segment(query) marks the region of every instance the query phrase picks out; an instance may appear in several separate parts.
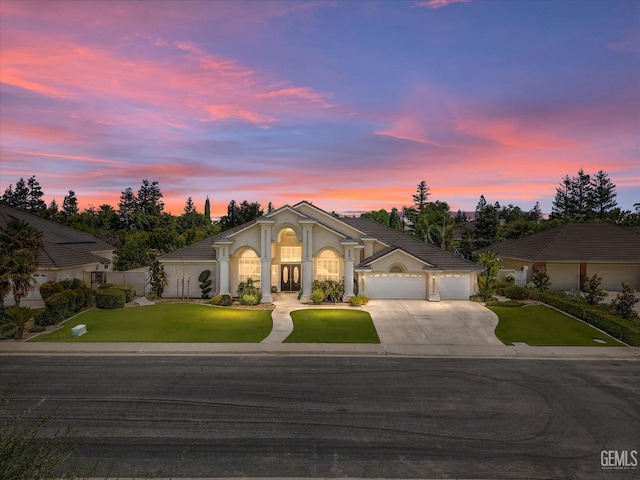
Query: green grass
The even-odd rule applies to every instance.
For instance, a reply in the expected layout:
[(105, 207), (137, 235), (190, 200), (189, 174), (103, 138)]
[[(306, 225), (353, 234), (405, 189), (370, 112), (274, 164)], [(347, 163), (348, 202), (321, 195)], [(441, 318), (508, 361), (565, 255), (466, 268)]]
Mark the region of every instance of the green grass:
[[(495, 331), (496, 337), (506, 345), (510, 345), (514, 342), (523, 342), (533, 346), (624, 346), (620, 342), (592, 327), (583, 323), (556, 310), (542, 305), (532, 305), (523, 307), (488, 307), (498, 315), (499, 321)], [(592, 339), (600, 339), (607, 343), (600, 343)]]
[[(268, 336), (272, 329), (271, 310), (258, 310), (236, 309), (184, 303), (166, 303), (150, 306), (132, 307), (109, 310), (93, 309), (83, 313), (64, 324), (62, 328), (51, 333), (36, 337), (31, 341), (50, 342), (213, 342), (227, 343), (231, 342), (248, 343), (259, 342)], [(79, 337), (71, 337), (71, 328), (79, 324), (86, 324), (87, 333)]]
[(369, 313), (360, 310), (340, 309), (314, 309), (310, 308), (291, 312), (294, 328), (292, 333), (285, 339), (285, 343), (380, 343), (378, 336)]

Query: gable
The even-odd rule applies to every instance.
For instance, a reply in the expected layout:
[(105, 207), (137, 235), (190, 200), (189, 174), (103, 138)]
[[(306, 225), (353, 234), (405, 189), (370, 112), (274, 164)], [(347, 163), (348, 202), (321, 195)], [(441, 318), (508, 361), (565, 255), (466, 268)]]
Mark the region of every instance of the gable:
[(398, 247), (388, 247), (368, 259), (364, 260), (358, 268), (369, 268), (375, 271), (389, 271), (395, 266), (402, 266), (404, 271), (417, 271), (425, 269), (433, 269), (434, 266), (414, 256)]

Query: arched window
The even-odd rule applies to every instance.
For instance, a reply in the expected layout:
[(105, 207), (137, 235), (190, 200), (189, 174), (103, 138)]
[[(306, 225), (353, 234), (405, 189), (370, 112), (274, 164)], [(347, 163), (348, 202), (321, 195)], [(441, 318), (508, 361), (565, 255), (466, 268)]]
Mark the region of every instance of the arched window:
[(394, 266), (393, 264), (389, 270), (389, 273), (405, 273), (405, 270), (402, 265), (396, 264)]
[(330, 280), (339, 281), (339, 261), (335, 252), (326, 248), (318, 255), (317, 262), (317, 270), (316, 279), (321, 281)]
[(261, 261), (253, 250), (247, 249), (240, 255), (238, 263), (238, 278), (239, 282), (245, 282), (250, 278), (254, 280), (259, 281), (261, 277)]

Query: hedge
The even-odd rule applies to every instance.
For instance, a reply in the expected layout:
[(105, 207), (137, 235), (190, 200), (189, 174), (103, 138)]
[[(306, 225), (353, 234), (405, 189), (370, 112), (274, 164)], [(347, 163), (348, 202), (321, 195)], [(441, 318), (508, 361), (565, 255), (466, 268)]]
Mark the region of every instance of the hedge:
[(598, 328), (630, 345), (640, 346), (640, 324), (632, 319), (625, 319), (604, 311), (595, 306), (577, 303), (560, 297), (552, 292), (537, 292), (536, 297), (541, 301), (560, 310), (576, 317)]
[(102, 309), (108, 309), (123, 308), (125, 304), (126, 296), (125, 292), (123, 290), (115, 288), (110, 288), (106, 289), (100, 289), (96, 290), (96, 307)]
[(53, 294), (62, 292), (63, 288), (61, 284), (57, 282), (47, 282), (40, 285), (39, 290), (41, 297), (45, 301)]
[(69, 302), (69, 297), (63, 291), (52, 295), (45, 300), (45, 310), (42, 314), (35, 316), (35, 324), (41, 326), (55, 325), (68, 317), (70, 313)]
[(511, 285), (504, 288), (504, 296), (510, 299), (515, 300), (525, 300), (529, 298), (529, 291), (526, 289), (516, 285)]
[(232, 298), (229, 294), (226, 294), (222, 295), (218, 295), (214, 296), (211, 302), (212, 305), (223, 306), (230, 306), (232, 303)]
[(111, 287), (114, 289), (120, 290), (124, 292), (125, 294), (125, 299), (126, 303), (132, 302), (135, 296), (135, 290), (133, 287), (127, 286), (117, 286), (119, 285)]

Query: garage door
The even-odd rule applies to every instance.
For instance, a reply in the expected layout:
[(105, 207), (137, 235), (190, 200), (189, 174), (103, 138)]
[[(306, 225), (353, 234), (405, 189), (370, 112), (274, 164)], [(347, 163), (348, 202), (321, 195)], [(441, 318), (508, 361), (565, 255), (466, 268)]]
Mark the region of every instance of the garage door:
[(468, 274), (446, 274), (438, 276), (438, 292), (441, 300), (445, 300), (468, 299), (471, 294), (470, 289), (470, 278)]
[(621, 290), (621, 282), (625, 282), (630, 284), (636, 289), (640, 288), (640, 265), (617, 265), (595, 264), (587, 264), (586, 272), (588, 277), (596, 274), (603, 279), (600, 287), (606, 290), (612, 290), (617, 291)]
[(422, 274), (386, 273), (374, 274), (376, 273), (364, 274), (364, 287), (365, 293), (369, 298), (390, 299), (426, 299), (426, 276)]
[(550, 278), (552, 289), (564, 290), (579, 289), (579, 264), (553, 264), (547, 263), (547, 272)]

